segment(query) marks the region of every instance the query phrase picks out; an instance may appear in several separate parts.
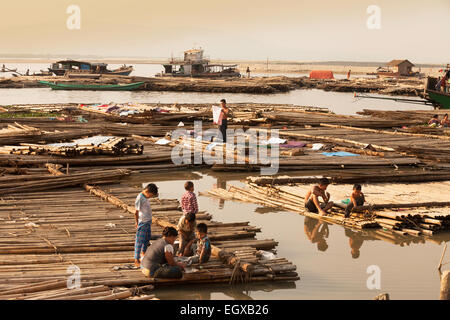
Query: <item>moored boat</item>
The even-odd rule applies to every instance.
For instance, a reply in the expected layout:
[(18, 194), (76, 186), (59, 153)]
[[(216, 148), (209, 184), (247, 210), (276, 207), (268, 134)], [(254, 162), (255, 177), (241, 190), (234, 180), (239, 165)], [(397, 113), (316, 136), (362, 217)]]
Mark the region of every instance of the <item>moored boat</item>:
[[(437, 86), (439, 79), (434, 77), (428, 77), (425, 88), (425, 98), (433, 103), (435, 107), (443, 109), (450, 109), (450, 90), (449, 92), (448, 80), (446, 86), (442, 90), (441, 86)], [(449, 75), (450, 71), (447, 71)]]
[(52, 90), (83, 90), (106, 91), (127, 91), (136, 90), (140, 88), (145, 82), (139, 82), (127, 84), (94, 84), (72, 83), (60, 83), (44, 81), (39, 81), (39, 83), (49, 86)]
[(117, 69), (111, 70), (107, 69), (108, 64), (104, 63), (93, 63), (81, 61), (71, 60), (62, 60), (52, 64), (48, 70), (58, 76), (61, 76), (72, 73), (80, 73), (97, 74), (118, 75), (122, 75), (127, 76), (133, 71), (133, 67), (124, 65)]

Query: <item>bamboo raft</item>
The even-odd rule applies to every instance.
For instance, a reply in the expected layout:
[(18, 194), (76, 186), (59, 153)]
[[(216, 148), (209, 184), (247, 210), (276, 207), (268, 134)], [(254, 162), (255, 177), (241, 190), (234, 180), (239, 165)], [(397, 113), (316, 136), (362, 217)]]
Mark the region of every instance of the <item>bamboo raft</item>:
[[(335, 201), (335, 208), (327, 216), (319, 217), (325, 221), (356, 229), (377, 228), (381, 227), (389, 230), (393, 233), (418, 236), (423, 235), (432, 236), (440, 232), (450, 230), (450, 203), (446, 195), (441, 192), (442, 188), (450, 187), (449, 181), (440, 183), (389, 185), (371, 185), (363, 186), (363, 191), (369, 204), (353, 209), (358, 213), (353, 213), (350, 218), (344, 218), (344, 210), (346, 206), (339, 199), (344, 200), (349, 198), (352, 189), (352, 185), (330, 185), (327, 190)], [(303, 196), (311, 187), (307, 185), (299, 184), (287, 179), (256, 178), (249, 177), (245, 189), (232, 186), (227, 190), (218, 188), (207, 191), (203, 194), (227, 200), (234, 200), (255, 203), (288, 211), (297, 212), (308, 217), (319, 218), (318, 215), (305, 210)], [(417, 190), (421, 190), (420, 194)]]
[[(248, 222), (222, 223), (213, 221), (210, 214), (201, 211), (197, 216), (198, 221), (207, 223), (213, 247), (213, 257), (201, 270), (185, 274), (181, 280), (145, 278), (140, 271), (132, 269), (135, 228), (132, 216), (134, 199), (139, 189), (115, 184), (100, 188), (84, 183), (81, 188), (48, 191), (44, 194), (37, 192), (16, 193), (3, 196), (0, 203), (0, 272), (3, 276), (0, 280), (0, 299), (133, 299), (156, 286), (201, 283), (227, 283), (231, 281), (270, 282), (274, 281), (291, 282), (299, 279), (294, 265), (285, 259), (262, 260), (260, 250), (273, 250), (278, 243), (271, 239), (255, 240), (256, 233), (260, 232), (260, 228), (250, 226)], [(152, 239), (160, 238), (163, 226), (174, 226), (181, 215), (178, 201), (173, 199), (152, 200), (153, 217)], [(66, 289), (69, 266), (77, 266), (81, 271), (81, 288), (73, 290)], [(48, 171), (59, 178), (66, 178), (58, 166), (48, 165)], [(151, 299), (155, 296), (146, 294), (141, 299)]]

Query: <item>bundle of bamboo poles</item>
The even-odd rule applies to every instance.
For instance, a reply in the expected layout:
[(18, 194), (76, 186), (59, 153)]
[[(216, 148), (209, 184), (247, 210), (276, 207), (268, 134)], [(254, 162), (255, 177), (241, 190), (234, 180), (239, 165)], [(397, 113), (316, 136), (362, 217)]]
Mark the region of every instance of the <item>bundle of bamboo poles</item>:
[(0, 130), (0, 137), (15, 135), (18, 136), (32, 136), (38, 134), (40, 134), (40, 130), (36, 128), (25, 125), (22, 125), (14, 121), (14, 125), (8, 125), (7, 128), (4, 128)]
[[(377, 210), (376, 213), (377, 218), (375, 219), (381, 227), (398, 232), (401, 232), (412, 235), (421, 235), (432, 236), (441, 231), (450, 230), (450, 214), (419, 213), (412, 211), (399, 211), (399, 212), (384, 210)], [(425, 206), (425, 204), (416, 204), (416, 206)], [(433, 206), (433, 204), (428, 204), (429, 206)], [(446, 206), (450, 206), (449, 202)]]
[(106, 170), (91, 172), (77, 173), (65, 176), (49, 176), (45, 177), (41, 176), (36, 180), (25, 181), (24, 179), (15, 182), (9, 181), (0, 182), (0, 195), (23, 192), (42, 191), (56, 189), (73, 186), (82, 185), (88, 183), (99, 184), (114, 183), (126, 176), (130, 174), (130, 171), (121, 169), (117, 169), (115, 170)]
[(91, 155), (113, 155), (142, 154), (144, 149), (143, 144), (133, 144), (131, 145), (126, 143), (126, 138), (120, 137), (114, 137), (105, 142), (95, 145), (92, 144), (88, 145), (59, 145), (61, 146), (29, 144), (23, 143), (20, 146), (6, 146), (0, 147), (0, 154), (32, 155), (54, 155), (68, 157)]

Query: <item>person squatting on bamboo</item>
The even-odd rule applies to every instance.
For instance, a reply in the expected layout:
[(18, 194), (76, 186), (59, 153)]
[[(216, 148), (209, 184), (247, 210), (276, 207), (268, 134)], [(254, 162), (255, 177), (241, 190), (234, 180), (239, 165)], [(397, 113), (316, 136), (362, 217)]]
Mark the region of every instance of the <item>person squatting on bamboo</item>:
[(345, 218), (349, 218), (354, 207), (361, 206), (363, 205), (365, 201), (365, 197), (361, 190), (362, 188), (360, 184), (355, 184), (353, 187), (353, 191), (351, 196), (350, 198), (350, 202), (347, 206), (345, 210)]
[[(320, 178), (318, 185), (315, 185), (312, 189), (308, 191), (305, 197), (305, 208), (310, 212), (315, 213), (319, 213), (320, 217), (326, 215), (328, 210), (330, 210), (334, 204), (330, 199), (330, 193), (325, 191), (330, 183), (327, 178)], [(323, 203), (319, 203), (319, 197), (322, 197)]]
[(178, 252), (178, 256), (188, 256), (193, 255), (189, 252), (191, 252), (191, 247), (195, 240), (196, 216), (194, 213), (191, 212), (186, 215), (182, 215), (178, 223), (177, 227), (180, 237), (179, 236), (180, 246)]
[(183, 272), (185, 265), (176, 261), (174, 255), (174, 250), (173, 245), (178, 235), (178, 233), (176, 229), (172, 227), (164, 227), (162, 234), (163, 237), (152, 243), (146, 252), (142, 260), (142, 272), (146, 277), (161, 278), (170, 278), (179, 279), (183, 277)]
[(196, 196), (194, 192), (194, 185), (192, 181), (187, 181), (184, 185), (184, 187), (186, 191), (183, 195), (180, 202), (182, 210), (184, 215), (191, 213), (197, 214), (198, 212), (198, 204)]
[(150, 198), (158, 197), (158, 187), (152, 183), (147, 185), (143, 191), (136, 197), (135, 206), (135, 226), (137, 230), (136, 232), (135, 245), (135, 266), (138, 267), (140, 266), (140, 262), (141, 254), (145, 254), (151, 238), (152, 209), (150, 203)]
[(210, 258), (212, 250), (211, 245), (209, 238), (207, 234), (207, 225), (204, 223), (199, 223), (196, 228), (196, 233), (197, 243), (193, 244), (192, 249), (194, 256), (190, 257), (188, 261), (187, 260), (188, 265), (195, 264), (200, 264), (207, 263)]
[(439, 117), (438, 114), (436, 114), (428, 121), (428, 125), (431, 127), (435, 127), (439, 125), (440, 123)]

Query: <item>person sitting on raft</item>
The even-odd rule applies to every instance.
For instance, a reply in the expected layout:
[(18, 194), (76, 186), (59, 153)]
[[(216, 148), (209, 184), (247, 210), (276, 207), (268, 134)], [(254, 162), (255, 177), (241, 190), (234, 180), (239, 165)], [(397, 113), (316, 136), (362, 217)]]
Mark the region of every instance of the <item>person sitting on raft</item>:
[[(309, 190), (305, 197), (305, 208), (310, 212), (317, 213), (321, 216), (326, 215), (328, 210), (330, 210), (334, 204), (330, 199), (330, 193), (325, 191), (330, 183), (327, 178), (320, 178), (318, 185), (316, 185)], [(319, 203), (319, 197), (323, 198), (323, 203)]]
[(450, 126), (450, 122), (448, 118), (448, 114), (445, 114), (442, 121), (441, 122), (441, 126), (444, 127), (448, 127)]
[(212, 250), (210, 241), (207, 234), (207, 225), (204, 223), (199, 223), (196, 228), (196, 233), (197, 243), (192, 246), (192, 250), (194, 254), (188, 261), (188, 265), (194, 263), (203, 264), (208, 262), (210, 258)]
[(174, 251), (173, 244), (177, 238), (178, 234), (177, 230), (172, 227), (165, 227), (162, 233), (163, 237), (152, 243), (148, 248), (141, 262), (142, 272), (146, 277), (161, 278), (170, 278), (179, 279), (183, 277), (184, 264), (176, 262), (174, 258)]
[(362, 188), (360, 184), (355, 184), (353, 187), (353, 191), (350, 199), (350, 203), (347, 206), (345, 212), (345, 218), (349, 218), (354, 207), (361, 206), (364, 204), (365, 200), (364, 194), (361, 191)]
[(428, 122), (428, 125), (431, 127), (435, 127), (439, 125), (440, 124), (439, 117), (436, 113)]
[(195, 241), (196, 219), (196, 215), (191, 212), (181, 216), (177, 226), (178, 231), (180, 235), (179, 239), (180, 245), (178, 252), (178, 256), (190, 256), (191, 248)]

